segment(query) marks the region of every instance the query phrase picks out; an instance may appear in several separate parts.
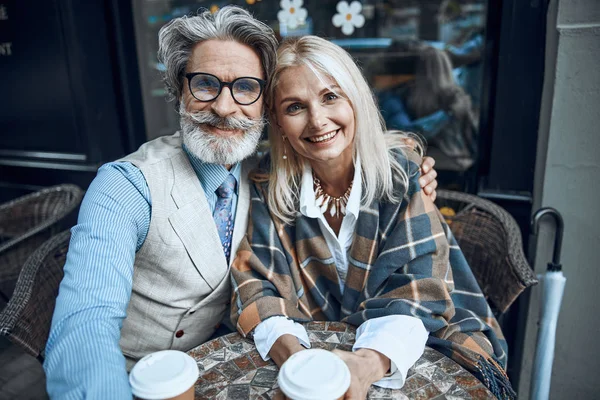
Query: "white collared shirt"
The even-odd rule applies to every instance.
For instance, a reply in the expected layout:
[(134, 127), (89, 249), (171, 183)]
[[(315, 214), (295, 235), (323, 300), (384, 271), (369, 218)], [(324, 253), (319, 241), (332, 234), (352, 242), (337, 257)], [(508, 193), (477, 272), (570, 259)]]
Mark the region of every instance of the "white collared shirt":
[[(389, 358), (391, 362), (391, 375), (374, 383), (378, 386), (397, 389), (404, 385), (408, 370), (420, 357), (423, 353), (428, 334), (421, 320), (412, 316), (398, 315), (391, 315), (365, 321), (357, 330), (353, 351), (363, 348), (375, 350)], [(309, 164), (305, 163), (300, 194), (300, 211), (303, 216), (317, 219), (329, 249), (334, 259), (338, 273), (341, 292), (343, 294), (348, 265), (348, 255), (354, 236), (355, 227), (359, 212), (362, 193), (361, 170), (360, 158), (357, 158), (353, 183), (340, 230), (337, 237), (329, 225), (316, 202), (313, 181), (312, 169)], [(275, 341), (284, 334), (293, 334), (305, 348), (310, 348), (310, 341), (304, 326), (282, 316), (274, 316), (260, 323), (254, 331), (254, 342), (264, 361), (270, 358), (268, 354)]]
[(340, 292), (344, 293), (345, 280), (348, 268), (348, 253), (353, 240), (355, 227), (360, 209), (360, 204), (362, 193), (362, 186), (360, 170), (361, 167), (360, 160), (357, 159), (351, 192), (346, 207), (346, 213), (343, 217), (339, 233), (337, 236), (329, 225), (316, 202), (313, 186), (313, 177), (312, 170), (309, 164), (305, 163), (301, 185), (300, 196), (300, 210), (301, 214), (307, 217), (317, 219), (322, 233), (333, 257), (335, 261), (336, 268), (339, 276)]

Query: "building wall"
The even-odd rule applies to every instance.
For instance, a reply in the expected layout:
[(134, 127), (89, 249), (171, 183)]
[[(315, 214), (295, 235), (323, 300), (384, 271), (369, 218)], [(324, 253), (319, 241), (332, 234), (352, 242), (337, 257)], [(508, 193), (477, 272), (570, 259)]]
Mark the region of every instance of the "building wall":
[[(598, 398), (600, 391), (600, 379), (596, 376), (600, 370), (600, 319), (595, 312), (600, 286), (600, 206), (600, 0), (550, 0), (547, 29), (545, 77), (541, 111), (534, 194), (534, 209), (544, 206), (554, 207), (562, 213), (565, 227), (561, 261), (567, 282), (557, 329), (556, 346), (550, 399), (571, 399)], [(540, 287), (536, 287), (531, 292), (525, 340), (525, 348), (518, 389), (520, 398), (529, 398), (532, 365), (535, 349), (540, 301)], [(537, 273), (543, 273), (552, 256), (553, 224), (547, 221), (542, 228), (535, 247), (535, 268)]]

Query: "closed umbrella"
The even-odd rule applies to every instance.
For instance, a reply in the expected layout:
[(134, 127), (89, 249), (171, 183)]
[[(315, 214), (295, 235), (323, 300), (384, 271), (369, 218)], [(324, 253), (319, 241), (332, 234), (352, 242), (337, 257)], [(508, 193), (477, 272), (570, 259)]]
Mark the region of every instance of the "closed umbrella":
[(554, 252), (552, 262), (548, 263), (547, 272), (539, 277), (542, 287), (541, 316), (539, 327), (534, 364), (532, 375), (531, 400), (547, 400), (549, 396), (552, 368), (554, 353), (557, 322), (566, 281), (560, 262), (560, 257), (563, 229), (563, 221), (559, 212), (552, 208), (548, 207), (537, 210), (532, 219), (532, 232), (537, 235), (539, 222), (546, 215), (554, 217), (556, 225)]

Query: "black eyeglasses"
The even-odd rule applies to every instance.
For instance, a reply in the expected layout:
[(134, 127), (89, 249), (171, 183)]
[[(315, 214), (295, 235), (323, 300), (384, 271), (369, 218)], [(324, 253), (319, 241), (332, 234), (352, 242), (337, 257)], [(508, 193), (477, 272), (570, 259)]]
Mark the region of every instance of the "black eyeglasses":
[(203, 102), (208, 102), (217, 98), (225, 86), (229, 88), (232, 96), (235, 102), (241, 105), (250, 105), (256, 102), (260, 97), (266, 84), (264, 80), (252, 77), (241, 77), (236, 79), (231, 82), (223, 82), (217, 77), (211, 74), (200, 72), (188, 73), (184, 76), (188, 79), (189, 89), (194, 98)]

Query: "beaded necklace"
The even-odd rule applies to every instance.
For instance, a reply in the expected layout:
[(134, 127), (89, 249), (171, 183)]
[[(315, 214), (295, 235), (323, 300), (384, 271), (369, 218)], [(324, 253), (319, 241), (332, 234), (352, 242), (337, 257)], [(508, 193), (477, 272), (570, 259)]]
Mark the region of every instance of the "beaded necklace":
[(331, 196), (324, 191), (318, 178), (313, 175), (313, 181), (315, 188), (315, 194), (316, 204), (322, 213), (329, 212), (331, 217), (339, 218), (340, 215), (346, 215), (346, 207), (352, 187), (352, 181), (343, 195), (339, 197), (335, 197)]

